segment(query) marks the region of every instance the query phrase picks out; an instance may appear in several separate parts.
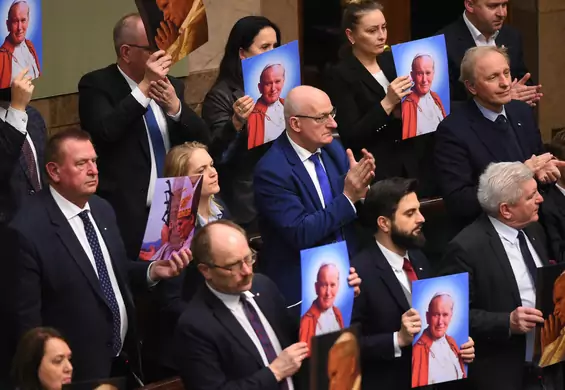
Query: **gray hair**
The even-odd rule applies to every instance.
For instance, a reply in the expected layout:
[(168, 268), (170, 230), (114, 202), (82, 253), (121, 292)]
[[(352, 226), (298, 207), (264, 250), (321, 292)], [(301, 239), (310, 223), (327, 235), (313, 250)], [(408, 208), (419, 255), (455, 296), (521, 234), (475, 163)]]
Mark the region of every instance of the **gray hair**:
[(13, 8), (19, 4), (23, 4), (27, 6), (28, 10), (27, 15), (28, 13), (28, 18), (30, 14), (30, 8), (28, 2), (25, 0), (14, 0), (9, 8), (8, 13), (8, 21), (10, 17), (10, 15), (12, 12)]
[(113, 36), (114, 48), (117, 56), (120, 57), (120, 50), (121, 46), (127, 43), (133, 43), (136, 37), (136, 29), (135, 29), (137, 21), (141, 19), (140, 15), (137, 13), (129, 13), (120, 18), (114, 27), (113, 32)]
[(466, 51), (464, 56), (461, 62), (460, 69), (460, 76), (459, 81), (464, 84), (467, 80), (473, 85), (475, 81), (475, 71), (477, 59), (492, 52), (495, 52), (503, 55), (509, 65), (510, 65), (510, 59), (506, 47), (486, 46), (479, 46), (470, 48)]
[(414, 71), (414, 68), (417, 60), (421, 58), (429, 58), (432, 62), (433, 67), (435, 70), (435, 61), (431, 55), (430, 54), (420, 53), (415, 56), (412, 62), (411, 67), (412, 71)]
[(283, 72), (283, 78), (285, 78), (286, 71), (284, 66), (280, 63), (274, 63), (270, 64), (267, 64), (263, 69), (260, 75), (260, 82), (262, 83), (264, 73), (270, 68), (274, 67), (275, 66), (279, 66), (282, 68)]
[(335, 264), (333, 263), (323, 263), (318, 270), (316, 278), (316, 281), (319, 281), (320, 275), (323, 269), (331, 267), (335, 269), (337, 271), (338, 279), (339, 281), (339, 270)]
[(450, 301), (451, 299), (451, 310), (453, 313), (454, 305), (454, 301), (452, 297), (449, 293), (445, 292), (438, 292), (436, 293), (435, 293), (429, 303), (428, 308), (428, 312), (430, 311), (433, 303), (436, 299), (443, 298), (448, 298)]
[(514, 204), (523, 196), (522, 183), (535, 177), (533, 171), (524, 164), (520, 162), (501, 162), (499, 163), (491, 163), (481, 175), (479, 181), (477, 196), (482, 209), (488, 214), (492, 216), (498, 216), (500, 204), (505, 203)]

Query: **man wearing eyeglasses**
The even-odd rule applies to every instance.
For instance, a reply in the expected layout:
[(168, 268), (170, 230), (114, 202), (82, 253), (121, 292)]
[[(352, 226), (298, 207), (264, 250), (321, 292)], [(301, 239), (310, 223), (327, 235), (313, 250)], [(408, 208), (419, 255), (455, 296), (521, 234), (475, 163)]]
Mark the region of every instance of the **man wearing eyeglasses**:
[(346, 241), (350, 257), (356, 252), (356, 234), (353, 223), (357, 216), (355, 203), (364, 197), (368, 186), (374, 177), (375, 162), (371, 154), (363, 149), (363, 157), (358, 163), (350, 150), (344, 151), (339, 142), (334, 140), (332, 134), (337, 125), (333, 118), (336, 112), (328, 96), (321, 90), (307, 86), (298, 86), (288, 93), (285, 102), (285, 112), (286, 129), (256, 166), (254, 177), (255, 201), (260, 217), (260, 227), (263, 244), (261, 255), (264, 260), (261, 264), (263, 272), (273, 279), (286, 298), (289, 305), (294, 305), (301, 300), (300, 275), (300, 250), (339, 241)]
[(167, 152), (171, 147), (187, 141), (198, 141), (206, 144), (209, 140), (209, 133), (206, 124), (183, 102), (184, 88), (183, 83), (167, 75), (171, 65), (171, 56), (162, 51), (152, 53), (143, 23), (138, 14), (128, 14), (120, 19), (114, 28), (113, 37), (118, 62), (87, 74), (79, 81), (79, 112), (82, 128), (91, 134), (99, 155), (100, 184), (97, 193), (108, 200), (116, 211), (118, 224), (130, 258), (137, 258), (140, 249), (156, 179), (163, 176), (164, 159)]

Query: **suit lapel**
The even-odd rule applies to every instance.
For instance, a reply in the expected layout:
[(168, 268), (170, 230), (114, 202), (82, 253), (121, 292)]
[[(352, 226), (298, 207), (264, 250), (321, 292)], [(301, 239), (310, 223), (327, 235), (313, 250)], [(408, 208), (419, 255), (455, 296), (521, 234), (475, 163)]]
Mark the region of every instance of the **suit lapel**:
[(409, 258), (412, 265), (419, 280), (422, 279), (426, 279), (432, 276), (429, 268), (427, 263), (420, 257), (422, 255), (417, 251), (409, 251)]
[[(468, 119), (471, 123), (471, 127), (477, 136), (478, 139), (490, 153), (494, 161), (504, 161), (510, 158), (505, 148), (501, 145), (500, 141), (496, 136), (494, 124), (490, 120), (486, 119), (480, 111), (475, 102), (471, 99), (468, 103), (467, 109)], [(502, 160), (501, 156), (506, 156)]]
[(542, 240), (539, 236), (536, 228), (542, 228), (538, 224), (535, 228), (533, 224), (523, 229), (527, 236), (530, 242), (534, 248), (543, 266), (549, 265), (549, 257), (546, 248), (545, 248)]
[(380, 97), (385, 97), (386, 93), (382, 87), (378, 82), (361, 63), (353, 54), (348, 54), (346, 60), (348, 64), (352, 71), (352, 75), (357, 75), (359, 79), (371, 89), (376, 95)]
[(509, 121), (513, 129), (521, 149), (524, 159), (527, 159), (531, 156), (528, 156), (531, 147), (521, 121), (519, 120), (519, 116), (512, 105), (508, 103), (505, 108)]
[(405, 313), (411, 307), (396, 276), (390, 265), (382, 252), (375, 242), (371, 247), (370, 255), (374, 264), (379, 270), (379, 275), (389, 290), (392, 296)]
[(458, 27), (459, 31), (458, 38), (459, 44), (455, 47), (457, 47), (458, 57), (458, 63), (460, 63), (467, 49), (476, 46), (476, 43), (463, 18), (462, 15), (458, 20)]
[(254, 299), (263, 314), (273, 329), (283, 349), (285, 345), (289, 345), (292, 343), (288, 340), (287, 333), (281, 327), (280, 321), (277, 321), (278, 316), (275, 312), (271, 301), (270, 301), (264, 296), (259, 293), (254, 293)]

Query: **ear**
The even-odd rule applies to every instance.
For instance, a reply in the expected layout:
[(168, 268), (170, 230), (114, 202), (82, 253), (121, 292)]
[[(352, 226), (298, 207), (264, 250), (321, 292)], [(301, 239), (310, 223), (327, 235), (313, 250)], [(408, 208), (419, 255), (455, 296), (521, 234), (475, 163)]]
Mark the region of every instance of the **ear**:
[(246, 59), (247, 57), (245, 55), (245, 50), (243, 48), (239, 48), (239, 56), (240, 60)]
[(290, 128), (291, 130), (296, 132), (299, 133), (301, 132), (300, 126), (298, 118), (292, 117), (291, 117), (289, 122)]
[(119, 53), (120, 51), (120, 58), (122, 58), (126, 63), (130, 63), (130, 47), (129, 47), (126, 45), (122, 45), (120, 48)]
[(474, 1), (472, 0), (465, 0), (464, 2), (465, 10), (471, 13), (475, 12), (474, 11)]
[(464, 85), (465, 83), (465, 86), (469, 92), (470, 93), (474, 96), (477, 94), (476, 89), (474, 85), (474, 83), (472, 83), (468, 80), (465, 80)]
[(379, 216), (377, 219), (377, 225), (379, 229), (380, 230), (386, 233), (389, 233), (391, 229), (391, 220), (383, 216)]
[(351, 29), (347, 28), (345, 31), (346, 36), (351, 45), (353, 45), (355, 44), (355, 40), (353, 36), (353, 33)]
[(50, 162), (46, 164), (46, 168), (48, 175), (53, 182), (55, 183), (59, 183), (60, 181), (60, 176), (59, 169), (58, 165), (54, 162)]
[(200, 263), (200, 264), (197, 265), (197, 268), (208, 282), (210, 280), (212, 279), (210, 272), (210, 267), (205, 264)]
[(512, 213), (510, 207), (510, 205), (506, 203), (501, 203), (499, 207), (499, 212), (502, 217), (507, 220), (511, 219), (512, 217)]

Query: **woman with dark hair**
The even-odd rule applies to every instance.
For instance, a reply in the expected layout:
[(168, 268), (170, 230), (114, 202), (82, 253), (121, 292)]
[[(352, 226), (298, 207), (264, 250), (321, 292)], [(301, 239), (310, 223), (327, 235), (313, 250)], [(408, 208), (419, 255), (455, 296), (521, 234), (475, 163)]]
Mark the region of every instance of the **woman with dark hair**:
[(41, 327), (30, 330), (23, 336), (18, 345), (14, 358), (12, 368), (12, 377), (14, 384), (18, 390), (61, 390), (62, 386), (71, 382), (73, 370), (71, 362), (71, 350), (59, 332), (52, 328)]
[(244, 96), (241, 60), (274, 49), (280, 45), (281, 38), (279, 28), (265, 17), (259, 16), (247, 16), (237, 21), (231, 31), (226, 45), (217, 80), (203, 102), (202, 116), (212, 130), (212, 140), (210, 146), (210, 153), (216, 162), (222, 185), (222, 198), (231, 212), (233, 220), (244, 227), (250, 234), (257, 233), (257, 213), (254, 205), (252, 179), (254, 167), (258, 161), (270, 147), (270, 143), (248, 150), (248, 134), (246, 122), (256, 104), (250, 96)]

